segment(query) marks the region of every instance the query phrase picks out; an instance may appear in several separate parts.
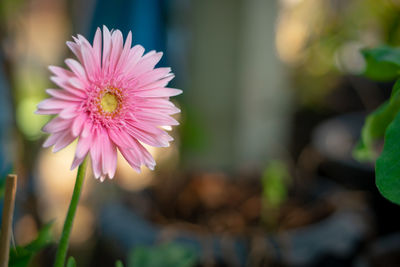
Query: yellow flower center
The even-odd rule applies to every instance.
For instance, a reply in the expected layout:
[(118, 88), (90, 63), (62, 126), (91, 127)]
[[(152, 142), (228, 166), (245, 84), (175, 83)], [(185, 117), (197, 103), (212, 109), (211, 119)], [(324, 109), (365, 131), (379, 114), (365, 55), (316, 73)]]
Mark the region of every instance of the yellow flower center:
[(118, 100), (116, 96), (113, 94), (108, 92), (104, 94), (101, 99), (101, 106), (103, 110), (104, 111), (110, 113), (114, 112), (117, 109), (118, 105)]

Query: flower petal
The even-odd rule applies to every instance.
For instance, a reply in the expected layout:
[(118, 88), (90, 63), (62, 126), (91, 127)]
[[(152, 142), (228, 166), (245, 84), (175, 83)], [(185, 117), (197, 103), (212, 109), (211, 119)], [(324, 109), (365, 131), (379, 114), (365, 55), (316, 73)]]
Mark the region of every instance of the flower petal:
[(130, 75), (133, 71), (136, 66), (136, 65), (140, 60), (145, 50), (144, 49), (141, 45), (135, 45), (130, 51), (127, 62), (126, 61), (126, 66), (123, 72), (125, 76), (126, 75)]
[(108, 134), (111, 140), (119, 147), (123, 147), (128, 148), (134, 145), (134, 144), (131, 139), (132, 139), (128, 133), (117, 128), (109, 128), (108, 130)]
[(49, 115), (58, 114), (63, 109), (42, 109), (38, 108), (34, 113), (36, 114), (43, 115)]
[(104, 129), (99, 136), (101, 145), (102, 145), (102, 174), (107, 174), (109, 178), (113, 178), (115, 174), (117, 161), (117, 153), (116, 148), (111, 141), (108, 136), (106, 131)]
[(46, 89), (46, 93), (47, 93), (57, 99), (68, 101), (82, 101), (83, 97), (81, 96), (76, 95), (72, 94), (66, 90), (58, 89)]
[(97, 66), (101, 67), (101, 54), (102, 40), (102, 36), (100, 28), (97, 28), (93, 42), (93, 47), (94, 55)]
[(85, 70), (79, 62), (73, 59), (69, 59), (71, 58), (67, 59), (66, 58), (65, 62), (67, 65), (72, 71), (81, 81), (85, 81), (86, 84), (87, 82), (87, 78)]
[(115, 73), (117, 65), (118, 62), (123, 48), (123, 38), (122, 34), (119, 30), (115, 30), (117, 31), (114, 31), (111, 38), (112, 38), (112, 48), (110, 56), (109, 64), (109, 73)]
[(116, 74), (120, 74), (121, 70), (123, 70), (126, 64), (131, 47), (132, 41), (132, 35), (131, 31), (129, 31), (125, 44), (118, 62), (115, 72)]
[(49, 133), (53, 133), (65, 130), (71, 126), (71, 122), (70, 120), (66, 120), (62, 118), (58, 117), (56, 117), (46, 124), (42, 129), (45, 132)]
[(70, 170), (73, 170), (77, 167), (82, 164), (82, 163), (85, 158), (86, 157), (79, 158), (75, 156), (73, 162), (72, 162)]
[(136, 108), (142, 110), (149, 112), (151, 111), (155, 111), (158, 113), (164, 113), (170, 115), (175, 114), (180, 112), (180, 109), (175, 106), (171, 101), (163, 99), (155, 98), (148, 98), (146, 99), (142, 99), (142, 101), (136, 101)]
[(134, 94), (137, 96), (144, 97), (170, 97), (178, 95), (182, 93), (182, 90), (178, 89), (171, 88), (167, 88), (163, 87), (164, 88), (157, 88), (149, 90), (138, 91)]
[(70, 78), (75, 76), (73, 72), (70, 71), (60, 67), (56, 66), (48, 66), (49, 70), (55, 75), (61, 78), (68, 80)]
[(66, 43), (67, 45), (70, 49), (76, 56), (79, 60), (80, 61), (82, 62), (82, 56), (80, 48), (80, 45), (74, 42), (68, 41)]
[(81, 84), (80, 86), (82, 87), (76, 87), (76, 84), (71, 84), (71, 79), (73, 82), (73, 78), (69, 78), (68, 80), (56, 76), (52, 76), (51, 78), (50, 76), (50, 80), (54, 82), (55, 84), (64, 89), (72, 94), (79, 96), (84, 97), (86, 96), (84, 91), (83, 90), (84, 88)]
[(74, 102), (57, 99), (53, 97), (44, 100), (39, 103), (37, 107), (39, 108), (37, 109), (59, 109), (68, 108), (75, 105)]
[(99, 68), (96, 67), (96, 60), (92, 50), (92, 47), (88, 44), (83, 44), (82, 47), (82, 54), (84, 66), (87, 74), (87, 78), (88, 80), (93, 81), (96, 79), (97, 75), (100, 71), (99, 72)]
[(98, 136), (98, 131), (95, 131), (95, 133), (93, 137), (92, 144), (90, 148), (90, 153), (92, 164), (93, 172), (95, 176), (95, 178), (100, 178), (101, 174), (101, 144), (99, 143)]
[(157, 68), (141, 75), (137, 78), (138, 82), (138, 86), (141, 87), (145, 86), (161, 79), (165, 78), (171, 72), (171, 68), (167, 67), (165, 68)]
[(78, 109), (78, 105), (70, 105), (70, 106), (64, 109), (59, 113), (59, 117), (66, 119), (70, 119), (76, 117), (79, 113)]
[(144, 56), (140, 59), (140, 60), (132, 69), (126, 78), (128, 79), (132, 79), (137, 77), (146, 72), (151, 71), (160, 60), (163, 54), (162, 52), (156, 53), (149, 52)]
[(142, 129), (137, 128), (133, 125), (130, 125), (127, 129), (127, 130), (132, 137), (146, 144), (156, 147), (168, 147), (169, 145), (168, 139), (163, 135), (159, 134), (155, 134), (148, 132), (147, 132)]
[(175, 77), (174, 74), (170, 74), (165, 77), (159, 80), (145, 85), (139, 86), (136, 89), (135, 87), (135, 91), (150, 90), (152, 89), (165, 87), (171, 80)]
[(72, 133), (75, 137), (76, 136), (80, 135), (83, 129), (84, 124), (87, 120), (88, 118), (86, 113), (82, 113), (76, 117), (75, 118), (73, 121), (72, 126)]
[(111, 35), (107, 27), (105, 26), (103, 26), (103, 47), (102, 62), (102, 66), (103, 72), (106, 71), (108, 71), (109, 59), (111, 51), (112, 42), (111, 41)]
[(64, 132), (58, 132), (56, 133), (55, 133), (49, 136), (45, 141), (42, 146), (45, 148), (52, 146), (64, 135)]
[(123, 147), (118, 147), (119, 150), (125, 159), (129, 164), (136, 172), (141, 173), (141, 169), (140, 167), (142, 163), (142, 160), (140, 154), (135, 153), (135, 150), (130, 149)]
[(81, 136), (78, 141), (75, 153), (75, 156), (78, 158), (84, 158), (88, 152), (92, 144), (92, 140), (90, 137), (86, 137), (86, 138)]
[(74, 141), (76, 137), (73, 136), (70, 131), (64, 131), (62, 136), (58, 139), (53, 148), (53, 152), (57, 152), (59, 151)]
[(148, 112), (147, 112), (143, 110), (140, 112), (135, 113), (137, 114), (132, 115), (134, 119), (136, 119), (140, 121), (145, 121), (145, 122), (161, 126), (170, 125), (179, 125), (179, 124), (175, 119), (170, 116), (166, 114), (160, 113), (154, 111)]

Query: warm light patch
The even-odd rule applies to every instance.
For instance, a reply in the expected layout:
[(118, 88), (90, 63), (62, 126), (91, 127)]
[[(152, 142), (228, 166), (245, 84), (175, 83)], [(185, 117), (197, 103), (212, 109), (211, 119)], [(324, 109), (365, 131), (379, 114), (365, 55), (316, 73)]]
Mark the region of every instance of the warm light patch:
[(116, 96), (116, 95), (113, 94), (108, 92), (102, 96), (101, 102), (101, 106), (103, 110), (104, 111), (110, 113), (114, 112), (117, 109), (118, 105), (118, 100)]

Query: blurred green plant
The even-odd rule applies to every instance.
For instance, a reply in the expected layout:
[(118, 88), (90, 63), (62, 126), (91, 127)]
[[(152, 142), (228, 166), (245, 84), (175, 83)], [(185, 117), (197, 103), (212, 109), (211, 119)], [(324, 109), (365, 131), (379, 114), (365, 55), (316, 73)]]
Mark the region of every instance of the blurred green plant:
[(386, 46), (382, 46), (374, 49), (365, 49), (361, 51), (361, 55), (362, 54), (366, 62), (366, 67), (364, 71), (364, 75), (371, 79), (378, 81), (388, 81), (393, 80), (399, 77), (400, 71), (400, 49), (392, 47)]
[(76, 262), (74, 258), (75, 257), (70, 256), (68, 259), (66, 267), (76, 267)]
[(264, 223), (266, 223), (267, 227), (274, 227), (277, 221), (277, 217), (281, 206), (287, 199), (288, 195), (288, 187), (291, 182), (291, 177), (290, 173), (289, 168), (286, 163), (282, 161), (275, 160), (268, 163), (266, 167), (262, 176), (262, 219)]
[[(354, 157), (361, 161), (369, 160), (373, 161), (377, 158), (375, 167), (376, 171), (376, 184), (381, 194), (389, 200), (400, 205), (400, 101), (400, 49), (386, 46), (373, 49), (363, 50), (362, 52), (367, 64), (365, 75), (372, 79), (379, 80), (398, 79), (393, 87), (390, 99), (385, 102), (367, 117), (361, 133), (361, 137), (359, 142), (353, 152)], [(382, 153), (380, 155), (376, 144), (384, 138), (384, 145)]]
[[(209, 143), (208, 136), (201, 118), (201, 114), (194, 109), (189, 106), (185, 106), (181, 109), (185, 111), (181, 113), (182, 118), (181, 127), (179, 128), (181, 139), (181, 148), (185, 153), (198, 152), (203, 152), (207, 147)], [(182, 158), (185, 160), (185, 157)]]
[(288, 167), (284, 162), (280, 161), (271, 161), (267, 166), (263, 174), (262, 179), (263, 192), (262, 193), (263, 200), (271, 206), (279, 206), (286, 200), (288, 192), (287, 185), (290, 180), (290, 175)]
[(339, 84), (343, 74), (360, 74), (363, 70), (362, 58), (356, 53), (361, 47), (373, 46), (380, 43), (384, 43), (395, 46), (400, 44), (400, 2), (391, 0), (360, 0), (342, 1), (320, 0), (304, 0), (300, 1), (283, 1), (278, 22), (276, 39), (278, 53), (281, 59), (290, 67), (292, 80), (300, 103), (311, 108), (324, 107), (323, 101), (327, 94)]
[(391, 98), (385, 102), (373, 112), (367, 116), (366, 120), (361, 133), (361, 138), (353, 152), (353, 156), (360, 161), (375, 161), (379, 155), (379, 142), (384, 136), (388, 126), (394, 119), (396, 115), (400, 109), (400, 96), (399, 92), (400, 86), (400, 81), (397, 81), (394, 85)]
[(0, 21), (4, 22), (5, 21), (8, 19), (12, 18), (22, 5), (25, 1), (23, 0), (2, 0), (1, 4), (0, 5)]
[(44, 134), (40, 130), (48, 120), (50, 116), (38, 116), (34, 113), (37, 107), (37, 103), (43, 98), (35, 97), (26, 97), (17, 103), (16, 112), (16, 119), (17, 125), (22, 133), (27, 140), (36, 140)]
[[(54, 222), (50, 222), (42, 227), (39, 231), (37, 237), (31, 242), (24, 246), (18, 246), (10, 248), (9, 262), (9, 267), (27, 267), (30, 263), (34, 256), (38, 254), (41, 250), (50, 244), (53, 240), (51, 230), (53, 223)], [(5, 179), (0, 179), (0, 200), (3, 200), (5, 187)]]
[(35, 240), (24, 246), (20, 246), (12, 247), (10, 250), (9, 267), (27, 267), (30, 263), (34, 256), (38, 254), (42, 249), (51, 244), (53, 239), (51, 231), (52, 226), (54, 222), (50, 222), (42, 227), (38, 233), (38, 235)]
[(191, 267), (196, 265), (198, 258), (197, 253), (192, 249), (183, 246), (176, 243), (168, 243), (153, 247), (137, 247), (131, 251), (131, 252), (128, 256), (128, 267), (134, 267), (138, 266), (143, 267), (159, 266), (168, 267)]

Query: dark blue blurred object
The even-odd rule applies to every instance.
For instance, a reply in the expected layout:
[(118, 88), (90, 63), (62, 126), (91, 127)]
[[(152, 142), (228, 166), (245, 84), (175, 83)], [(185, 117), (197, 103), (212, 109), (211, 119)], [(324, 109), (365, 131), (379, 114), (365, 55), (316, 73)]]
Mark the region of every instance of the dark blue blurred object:
[[(125, 37), (130, 30), (133, 34), (133, 44), (141, 44), (147, 51), (152, 50), (161, 51), (165, 51), (166, 45), (166, 25), (165, 14), (167, 3), (169, 1), (155, 0), (117, 0), (113, 1), (103, 0), (98, 0), (96, 3), (91, 29), (90, 36), (94, 36), (97, 27), (102, 27), (102, 25), (106, 25), (109, 29), (120, 29)], [(164, 65), (165, 57), (163, 62), (160, 63)]]

